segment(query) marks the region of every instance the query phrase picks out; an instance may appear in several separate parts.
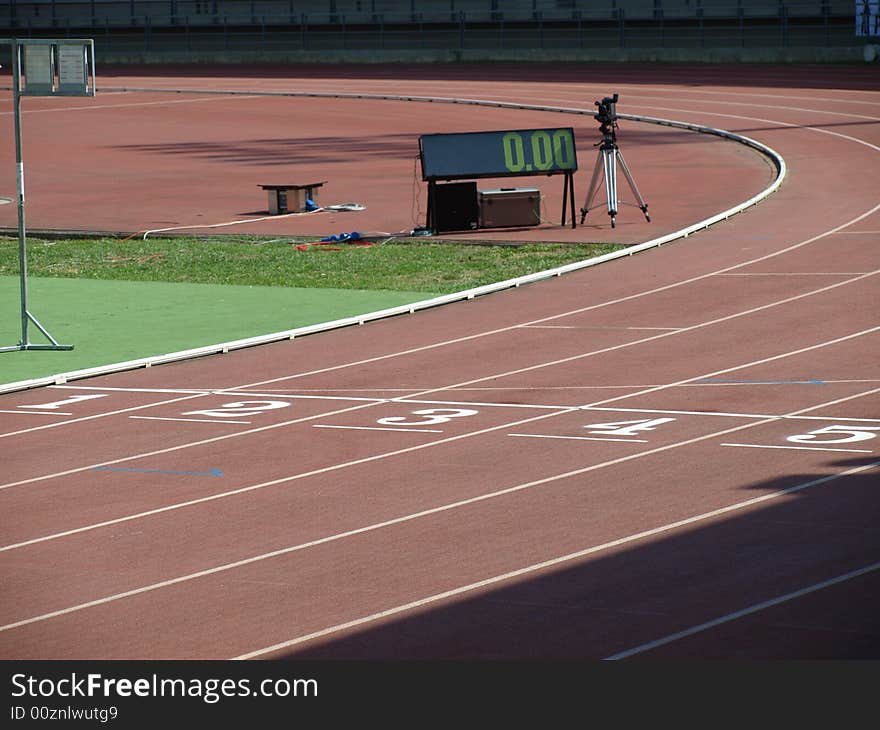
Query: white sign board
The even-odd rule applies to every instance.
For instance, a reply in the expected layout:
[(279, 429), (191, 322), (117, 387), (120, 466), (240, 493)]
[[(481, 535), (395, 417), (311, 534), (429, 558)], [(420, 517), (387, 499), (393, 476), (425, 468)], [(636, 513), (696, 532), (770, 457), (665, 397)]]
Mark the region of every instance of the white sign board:
[(64, 39), (53, 40), (43, 39), (16, 39), (15, 43), (22, 49), (22, 64), (20, 70), (21, 94), (31, 96), (95, 96), (94, 75), (94, 48), (91, 40)]

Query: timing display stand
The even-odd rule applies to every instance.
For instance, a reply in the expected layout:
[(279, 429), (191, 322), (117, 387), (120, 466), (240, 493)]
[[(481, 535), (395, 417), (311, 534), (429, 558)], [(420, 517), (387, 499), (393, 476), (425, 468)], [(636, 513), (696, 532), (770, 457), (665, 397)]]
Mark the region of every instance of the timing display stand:
[(568, 208), (571, 212), (571, 227), (576, 228), (573, 176), (578, 167), (573, 128), (564, 128), (530, 129), (421, 135), (419, 139), (419, 153), (422, 169), (422, 179), (428, 182), (428, 196), (426, 227), (434, 232), (441, 229), (437, 226), (443, 224), (442, 211), (438, 209), (444, 191), (437, 192), (447, 181), (488, 178), (547, 175), (564, 175), (562, 225), (566, 223)]

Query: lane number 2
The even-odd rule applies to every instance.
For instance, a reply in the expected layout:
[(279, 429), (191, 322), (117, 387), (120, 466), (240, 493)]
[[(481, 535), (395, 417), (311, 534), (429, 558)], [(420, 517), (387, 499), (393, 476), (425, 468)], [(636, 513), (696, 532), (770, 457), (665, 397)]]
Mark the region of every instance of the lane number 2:
[(226, 418), (254, 416), (266, 411), (287, 407), (291, 404), (285, 401), (265, 400), (254, 400), (252, 401), (245, 401), (225, 403), (218, 408), (185, 412), (182, 415), (200, 415), (209, 417)]

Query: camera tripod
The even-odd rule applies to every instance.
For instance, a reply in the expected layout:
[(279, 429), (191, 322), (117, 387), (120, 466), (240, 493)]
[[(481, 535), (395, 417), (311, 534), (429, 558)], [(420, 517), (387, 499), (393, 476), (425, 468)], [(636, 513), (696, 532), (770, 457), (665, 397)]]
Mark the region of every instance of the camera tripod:
[(640, 194), (628, 167), (618, 146), (613, 132), (603, 134), (603, 141), (598, 144), (600, 148), (583, 208), (580, 209), (582, 225), (588, 211), (597, 206), (591, 206), (592, 201), (598, 189), (598, 181), (600, 170), (603, 174), (607, 203), (607, 210), (611, 220), (611, 227), (615, 228), (618, 209), (617, 180), (617, 162), (619, 161), (622, 170), (637, 201), (637, 205), (643, 212), (647, 221), (651, 222), (647, 210), (648, 206)]

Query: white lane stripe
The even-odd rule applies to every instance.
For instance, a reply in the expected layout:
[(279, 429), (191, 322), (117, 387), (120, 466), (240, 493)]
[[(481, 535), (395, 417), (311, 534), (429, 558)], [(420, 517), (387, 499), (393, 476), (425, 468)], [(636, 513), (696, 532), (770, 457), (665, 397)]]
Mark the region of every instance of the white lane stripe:
[[(211, 437), (166, 448), (118, 458), (49, 474), (42, 475), (0, 485), (0, 491), (15, 487), (92, 470), (97, 467), (108, 466), (126, 462), (226, 440), (227, 439), (274, 429), (339, 414), (347, 413), (365, 408), (374, 404), (368, 403), (324, 412), (279, 423), (270, 424), (240, 431), (236, 433)], [(120, 413), (138, 409), (125, 409)], [(87, 417), (80, 420), (89, 420)]]
[(392, 399), (392, 402), (401, 403), (409, 403), (419, 405), (447, 405), (477, 407), (489, 407), (554, 410), (567, 409), (578, 409), (580, 406), (570, 405), (554, 405), (526, 404), (495, 402), (474, 402), (470, 401), (464, 402), (459, 401), (437, 400), (426, 400), (403, 397)]
[[(0, 627), (0, 632), (64, 615), (240, 567), (350, 537), (486, 501), (604, 468), (749, 428), (754, 424), (745, 424), (718, 432), (663, 446), (574, 470), (417, 512), (258, 555), (175, 578), (170, 579), (15, 622)], [(878, 466), (879, 461), (815, 480), (808, 483), (765, 495), (633, 535), (522, 569), (494, 578), (490, 582), (498, 582), (514, 575), (520, 575), (548, 565), (555, 564), (648, 536), (657, 534), (704, 519), (765, 501), (773, 498)], [(0, 552), (47, 539), (39, 539), (0, 548)], [(210, 501), (213, 497), (192, 500), (191, 504)], [(105, 524), (127, 521), (125, 517)], [(278, 483), (291, 480), (285, 477), (272, 483)], [(316, 471), (319, 473), (334, 470), (330, 468)], [(167, 510), (161, 508), (150, 512), (157, 513)], [(465, 592), (473, 587), (466, 587), (457, 591)], [(452, 437), (444, 441), (453, 441), (460, 437)], [(485, 580), (475, 586), (488, 585)], [(371, 461), (374, 457), (369, 457), (360, 461)], [(236, 491), (243, 492), (256, 487)], [(66, 533), (85, 531), (81, 529)], [(552, 414), (543, 414), (540, 419)], [(416, 450), (420, 447), (400, 451)], [(495, 431), (498, 427), (485, 430)]]
[(682, 327), (647, 327), (607, 326), (588, 326), (566, 325), (527, 325), (521, 325), (521, 328), (534, 329), (592, 330), (601, 331), (640, 331), (644, 330), (651, 331), (679, 331)]
[(51, 411), (28, 411), (9, 409), (11, 410), (0, 410), (0, 413), (27, 415), (46, 415), (69, 416), (73, 414), (67, 412)]
[(605, 660), (620, 660), (673, 642), (696, 634), (718, 626), (810, 594), (819, 590), (851, 580), (880, 569), (880, 563), (875, 563), (810, 586), (751, 606), (675, 633), (648, 643), (608, 656)]
[[(164, 393), (202, 395), (262, 397), (269, 398), (308, 399), (367, 401), (374, 401), (379, 402), (388, 400), (376, 397), (370, 398), (364, 397), (334, 396), (322, 394), (307, 394), (274, 392), (266, 393), (243, 390), (235, 390), (211, 388), (197, 389), (136, 388), (125, 388), (121, 387), (107, 388), (95, 386), (80, 386), (54, 385), (48, 387), (59, 389), (92, 390), (103, 391), (113, 391), (127, 393)], [(408, 392), (412, 389), (400, 389)]]
[(443, 430), (431, 429), (408, 428), (396, 427), (376, 427), (356, 426), (336, 425), (314, 424), (313, 428), (341, 429), (354, 430), (387, 431), (421, 432), (426, 433), (443, 433)]
[[(880, 209), (880, 203), (867, 211), (833, 228), (778, 251), (716, 271), (694, 277), (652, 290), (635, 294), (609, 302), (602, 303), (570, 312), (548, 317), (529, 323), (524, 323), (497, 330), (448, 341), (449, 343), (483, 336), (516, 328), (526, 324), (533, 324), (608, 305), (677, 287), (715, 275), (733, 271), (755, 263), (773, 258), (798, 249), (815, 241), (843, 230), (868, 217)], [(754, 122), (758, 121), (775, 125), (781, 129), (799, 127), (795, 124), (774, 120), (762, 119), (740, 115), (736, 115), (713, 112), (703, 109), (696, 112), (697, 113)], [(867, 147), (875, 151), (880, 151), (880, 147), (858, 138), (829, 130), (809, 126), (802, 129), (834, 136)], [(379, 359), (394, 357), (409, 351), (403, 351), (403, 353), (392, 353), (377, 358), (331, 367), (330, 370), (354, 366)], [(268, 380), (257, 384), (263, 384), (293, 378), (302, 377), (310, 373), (305, 373)], [(416, 351), (442, 346), (448, 343), (437, 343), (421, 348), (416, 348), (410, 351)], [(680, 124), (667, 120), (647, 119), (643, 120), (655, 123)], [(241, 94), (246, 92), (227, 92), (211, 90), (203, 93), (220, 94), (224, 93)], [(322, 96), (341, 96), (333, 92), (322, 92), (315, 95)], [(362, 94), (342, 94), (342, 96), (351, 96), (355, 98), (364, 98)], [(670, 111), (680, 111), (680, 109), (672, 109), (665, 107), (652, 107)], [(643, 246), (654, 243), (662, 239), (656, 239), (640, 245)], [(582, 113), (586, 110), (578, 109), (567, 110), (576, 113)], [(624, 115), (625, 119), (631, 117), (636, 121), (640, 121), (639, 117)], [(294, 92), (294, 95), (306, 94), (306, 92)], [(414, 101), (419, 99), (407, 97), (407, 100)], [(784, 168), (784, 162), (780, 157), (779, 159)], [(544, 106), (541, 110), (546, 111), (548, 107)], [(522, 107), (521, 103), (513, 106)], [(458, 98), (451, 101), (462, 101)], [(503, 106), (511, 106), (509, 102)], [(252, 387), (256, 384), (251, 385), (242, 387)]]
[(206, 388), (198, 389), (147, 388), (137, 387), (111, 387), (79, 385), (72, 385), (68, 384), (60, 385), (48, 385), (47, 388), (63, 390), (77, 390), (100, 391), (131, 393), (146, 393), (179, 394), (206, 395), (218, 392), (216, 389), (210, 389)]
[[(434, 388), (410, 394), (412, 398), (429, 394), (451, 388), (456, 388), (516, 374), (520, 374), (551, 366), (579, 360), (589, 357), (626, 348), (659, 339), (676, 335), (680, 332), (665, 332), (638, 340), (552, 361), (548, 361), (527, 367), (475, 379), (447, 386), (443, 388)], [(659, 386), (642, 391), (599, 401), (591, 405), (599, 405), (618, 401), (642, 395), (659, 390), (727, 373), (750, 366), (808, 351), (827, 344), (843, 341), (851, 337), (858, 336), (880, 330), (879, 326), (851, 335), (845, 336), (821, 345), (815, 345), (750, 363), (702, 375), (698, 378), (690, 378), (674, 383)], [(867, 278), (870, 274), (843, 282), (838, 282), (815, 290), (723, 317), (694, 325), (681, 332), (696, 330), (758, 312), (776, 306), (792, 302), (837, 288)], [(45, 475), (5, 485), (0, 485), (0, 490), (13, 486), (77, 472), (75, 469), (59, 473)], [(284, 422), (256, 429), (251, 429), (215, 438), (234, 438), (250, 434), (256, 431), (287, 425), (292, 422)], [(167, 450), (172, 450), (186, 448), (207, 443), (203, 440), (179, 445)], [(297, 376), (287, 376), (246, 386), (237, 387), (253, 387), (271, 382), (290, 379)], [(107, 465), (128, 459), (141, 458), (145, 455), (152, 455), (156, 452), (149, 454), (134, 455), (118, 460), (97, 465)], [(80, 419), (73, 419), (61, 425), (98, 418), (98, 414)], [(52, 427), (59, 424), (48, 424), (31, 429), (36, 430)], [(363, 361), (383, 360), (391, 356), (382, 356)], [(343, 366), (338, 366), (313, 372), (322, 372), (336, 369)], [(139, 410), (145, 406), (139, 406), (119, 412)], [(192, 396), (186, 396), (180, 400), (197, 397), (204, 397), (204, 394)], [(429, 349), (438, 345), (430, 345), (415, 350)], [(81, 467), (80, 470), (92, 469), (96, 464), (85, 467)], [(0, 438), (14, 434), (0, 434)], [(24, 433), (26, 431), (19, 431), (14, 433)]]
[(214, 394), (226, 396), (266, 398), (285, 398), (295, 400), (338, 400), (359, 402), (382, 403), (390, 402), (388, 398), (370, 397), (339, 396), (303, 394), (265, 393), (236, 390), (234, 391), (218, 391)]
[[(279, 377), (240, 387), (250, 387), (288, 381), (356, 366), (361, 366), (385, 360), (512, 331), (523, 327), (573, 315), (624, 302), (671, 289), (766, 259), (811, 243), (824, 237), (837, 229), (821, 234), (779, 252), (721, 270), (647, 291), (531, 321), (397, 352), (292, 375)], [(814, 290), (683, 328), (623, 343), (619, 345), (558, 360), (545, 362), (523, 369), (493, 375), (454, 385), (423, 391), (427, 393), (471, 384), (576, 360), (617, 349), (622, 349), (681, 334), (687, 333), (804, 299), (851, 284), (878, 274), (880, 269), (846, 280), (832, 283)], [(870, 213), (865, 214), (843, 225), (849, 225)], [(880, 203), (871, 212), (880, 210)]]
[(185, 418), (163, 417), (131, 415), (127, 418), (134, 419), (164, 421), (185, 422), (208, 423), (239, 424), (250, 424), (251, 421), (230, 420), (226, 419), (193, 419)]
[(841, 416), (813, 416), (803, 415), (730, 413), (726, 412), (698, 411), (672, 410), (666, 410), (635, 408), (623, 408), (591, 406), (583, 406), (582, 410), (591, 410), (615, 412), (624, 412), (656, 414), (688, 415), (722, 417), (749, 418), (770, 418), (794, 420), (850, 421), (871, 423), (880, 422), (880, 419), (866, 418), (857, 418)]
[[(560, 409), (560, 412), (552, 412), (529, 418), (434, 441), (430, 443), (382, 453), (347, 462), (343, 462), (327, 467), (233, 490), (186, 502), (173, 504), (139, 513), (29, 540), (0, 548), (0, 552), (120, 523), (265, 488), (311, 476), (329, 472), (444, 444), (572, 412), (574, 409)], [(756, 425), (774, 422), (784, 417), (797, 415), (880, 392), (880, 387), (806, 408), (782, 417), (770, 416), (754, 423), (719, 432), (710, 436), (721, 435)], [(130, 460), (126, 457), (121, 459), (62, 472), (50, 476), (63, 476), (67, 474), (90, 470), (98, 466), (110, 465)], [(864, 333), (856, 333), (838, 339), (804, 348), (805, 352), (859, 336)], [(0, 486), (0, 490), (13, 486), (38, 481), (47, 477), (38, 477)], [(149, 456), (175, 451), (183, 447), (171, 447), (140, 456)], [(334, 415), (364, 408), (371, 404), (366, 404), (338, 410)], [(288, 423), (304, 422), (323, 417), (329, 414), (319, 414)], [(271, 429), (278, 426), (270, 425), (242, 432), (248, 433)], [(206, 439), (202, 443), (209, 443), (227, 438), (225, 435)], [(772, 360), (802, 353), (798, 351), (793, 353), (788, 353), (768, 358)], [(654, 449), (641, 455), (648, 455), (659, 451)], [(764, 362), (760, 361), (742, 366), (747, 367)], [(658, 449), (672, 448), (675, 444)], [(683, 446), (692, 442), (682, 442)], [(608, 401), (618, 400), (613, 398)]]
[[(194, 393), (196, 394), (186, 395), (182, 397), (165, 400), (155, 403), (141, 405), (74, 418), (60, 423), (44, 425), (10, 432), (0, 433), (0, 438), (4, 438), (31, 433), (55, 427), (76, 424), (110, 416), (118, 415), (160, 406), (178, 403), (207, 395), (206, 393)], [(1, 484), (0, 489), (5, 488)]]
[(731, 513), (776, 498), (813, 487), (878, 466), (880, 461), (869, 465), (858, 466), (836, 475), (830, 475), (819, 479), (714, 510), (568, 554), (534, 564), (420, 599), (288, 640), (255, 650), (232, 658), (236, 660), (252, 659), (265, 654), (294, 646), (408, 611), (524, 576), (542, 570), (550, 568), (606, 550), (651, 537), (722, 515)]
[[(791, 252), (834, 234), (868, 217), (880, 209), (880, 204), (840, 225), (778, 251), (722, 269), (693, 277), (664, 286), (535, 320), (427, 345), (311, 371), (236, 386), (237, 389), (250, 388), (368, 364), (511, 331), (524, 326), (533, 325), (617, 304), (673, 289), (717, 275), (732, 271)], [(662, 333), (659, 337), (677, 334), (760, 310), (758, 308), (678, 331)], [(84, 419), (74, 419), (58, 424), (47, 424), (31, 429), (35, 430), (68, 425)], [(860, 276), (852, 280), (841, 282), (816, 292), (817, 293), (865, 278)], [(647, 338), (622, 345), (627, 346), (641, 344), (654, 338)], [(446, 388), (435, 388), (422, 393), (429, 393), (460, 386), (446, 386)], [(12, 433), (0, 434), (0, 438), (28, 432), (18, 431)], [(492, 376), (464, 384), (473, 384), (496, 376)], [(97, 414), (87, 418), (97, 418), (107, 414)], [(880, 148), (864, 143), (876, 150)], [(782, 300), (779, 305), (791, 300)], [(800, 296), (810, 296), (810, 292)], [(764, 308), (776, 305), (768, 304)]]
[[(556, 365), (572, 362), (664, 338), (676, 335), (680, 332), (665, 332), (660, 334), (629, 342), (537, 364), (505, 372), (482, 377), (443, 387), (430, 389), (410, 394), (411, 399), (452, 388), (457, 388), (503, 377), (521, 374)], [(593, 406), (616, 402), (696, 381), (716, 376), (798, 354), (853, 338), (880, 331), (880, 327), (875, 327), (822, 343), (802, 348), (748, 363), (686, 379), (672, 383), (649, 388), (645, 390), (605, 399), (588, 405)], [(818, 289), (720, 318), (695, 325), (681, 332), (696, 330), (716, 324), (759, 312), (772, 307), (794, 302), (809, 296), (829, 291), (870, 276), (866, 275), (846, 282), (838, 282)], [(263, 430), (285, 426), (298, 421), (288, 421), (217, 437), (215, 439), (236, 438)], [(77, 468), (63, 472), (45, 475), (0, 486), (0, 490), (25, 483), (34, 482), (76, 472)], [(79, 471), (88, 470), (95, 466), (112, 464), (129, 459), (136, 459), (162, 452), (151, 452), (147, 454), (134, 455), (113, 461), (81, 467)], [(170, 451), (208, 443), (203, 440), (178, 445), (165, 450)], [(60, 425), (96, 418), (100, 416), (90, 416), (79, 419), (73, 419)], [(30, 430), (49, 428), (57, 424), (47, 424)], [(144, 405), (116, 412), (140, 410)], [(368, 403), (363, 406), (353, 406), (352, 410), (362, 407), (367, 407), (374, 404)], [(204, 395), (188, 396), (188, 398), (204, 397)], [(13, 434), (0, 434), (0, 438)], [(286, 377), (275, 380), (285, 380), (290, 378)], [(383, 355), (377, 360), (386, 359)], [(187, 400), (186, 396), (179, 400)]]
[[(399, 449), (288, 476), (184, 502), (167, 505), (153, 509), (36, 538), (14, 544), (0, 546), (0, 553), (27, 546), (122, 523), (144, 518), (184, 508), (296, 481), (302, 479), (384, 459), (483, 434), (532, 422), (557, 415), (556, 413), (546, 413), (541, 415), (472, 432), (442, 439), (426, 444)], [(104, 465), (100, 464), (91, 467), (79, 469), (77, 471), (91, 470)], [(322, 414), (302, 420), (311, 420), (324, 416)]]
[[(118, 104), (107, 104), (101, 105), (95, 104), (79, 106), (57, 107), (38, 109), (28, 109), (24, 112), (29, 115), (33, 114), (50, 113), (109, 110), (138, 107), (165, 106), (172, 104), (189, 104), (218, 100), (212, 96), (202, 98), (180, 99), (164, 99), (160, 101), (144, 102), (130, 102)], [(221, 97), (227, 99), (253, 99), (257, 97), (250, 95), (233, 96)], [(0, 116), (5, 116), (13, 112), (0, 112)], [(144, 93), (150, 93), (150, 90), (138, 90)], [(209, 93), (196, 91), (188, 93)], [(119, 94), (125, 91), (113, 92)]]
[(648, 440), (636, 439), (625, 439), (611, 438), (589, 437), (578, 436), (556, 435), (513, 433), (509, 433), (508, 436), (517, 437), (522, 437), (548, 439), (581, 440), (594, 441), (624, 442), (635, 443), (648, 443)]
[(873, 453), (873, 450), (859, 449), (850, 449), (827, 447), (815, 447), (797, 446), (775, 445), (752, 444), (738, 443), (722, 443), (721, 446), (767, 449), (801, 450), (814, 451), (825, 451), (855, 453)]

